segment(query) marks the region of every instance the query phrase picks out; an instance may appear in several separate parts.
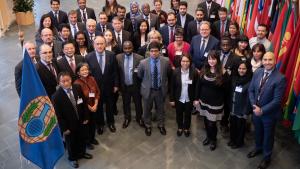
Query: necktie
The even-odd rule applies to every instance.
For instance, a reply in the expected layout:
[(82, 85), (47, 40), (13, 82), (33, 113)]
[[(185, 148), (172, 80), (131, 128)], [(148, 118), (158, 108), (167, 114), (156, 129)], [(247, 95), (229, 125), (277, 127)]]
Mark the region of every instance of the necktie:
[(125, 82), (127, 85), (131, 85), (132, 84), (131, 81), (131, 77), (130, 79), (131, 74), (130, 65), (130, 56), (124, 55), (126, 56), (125, 65), (125, 72), (124, 70), (125, 74)]
[(199, 31), (200, 29), (200, 23), (201, 22), (197, 21), (197, 32), (201, 32)]
[(212, 6), (208, 5), (207, 8), (208, 18), (210, 18), (210, 7)]
[(154, 59), (154, 63), (153, 78), (153, 87), (154, 89), (158, 89), (158, 70), (157, 63), (157, 59)]
[(75, 73), (76, 69), (76, 66), (74, 62), (74, 58), (72, 58), (74, 57), (70, 58), (70, 66), (73, 72)]
[(260, 83), (259, 90), (258, 89), (258, 94), (257, 103), (255, 104), (258, 104), (258, 102), (262, 93), (262, 90), (265, 84), (269, 77), (269, 73), (267, 72), (265, 73), (264, 74), (264, 75)]
[(225, 35), (224, 34), (224, 30), (225, 22), (223, 21), (221, 21), (221, 36)]
[(170, 32), (170, 42), (168, 43), (174, 42), (174, 30), (173, 29), (175, 28), (171, 27), (170, 26), (171, 31)]
[(57, 21), (58, 24), (59, 22), (59, 18), (58, 11), (55, 11), (55, 17)]
[(86, 14), (85, 10), (82, 10), (83, 14), (83, 18), (82, 16), (83, 20), (83, 22), (86, 23), (87, 17), (86, 19)]
[(102, 74), (104, 70), (104, 68), (102, 59), (103, 55), (101, 54), (99, 54), (99, 64)]
[(90, 34), (90, 40), (93, 41), (94, 41), (94, 35), (92, 34)]
[(52, 63), (49, 63), (48, 66), (51, 73), (56, 77), (57, 77), (56, 72), (52, 65)]
[(79, 120), (79, 115), (78, 114), (76, 101), (72, 91), (72, 89), (67, 89), (67, 92), (70, 100), (75, 111), (77, 119), (78, 118)]
[(145, 21), (146, 19), (150, 28), (151, 28), (150, 21), (149, 20), (149, 16), (145, 16)]
[(103, 32), (107, 31), (105, 29), (105, 27), (106, 26), (102, 25), (102, 32)]
[(71, 26), (73, 26), (74, 38), (75, 36), (75, 35), (77, 32), (77, 28), (75, 24)]
[(205, 41), (203, 37), (202, 40), (202, 41), (200, 49), (200, 57), (203, 57), (205, 49)]
[(119, 47), (122, 48), (122, 44), (120, 36), (120, 33), (117, 33), (117, 39)]

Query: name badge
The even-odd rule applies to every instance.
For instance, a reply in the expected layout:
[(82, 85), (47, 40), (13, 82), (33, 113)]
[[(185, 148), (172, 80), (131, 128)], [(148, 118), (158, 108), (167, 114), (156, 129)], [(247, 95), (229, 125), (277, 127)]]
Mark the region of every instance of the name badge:
[(187, 85), (188, 84), (192, 84), (192, 80), (186, 80)]
[(90, 98), (94, 98), (95, 97), (95, 93), (91, 92), (90, 91), (89, 96)]
[(82, 104), (83, 102), (82, 98), (78, 98), (77, 103), (78, 104)]
[(162, 49), (161, 52), (164, 54), (166, 54), (166, 49)]
[(217, 17), (214, 15), (210, 15), (210, 19), (211, 18), (213, 19)]
[(176, 50), (175, 55), (181, 56), (182, 55), (182, 51), (177, 51)]
[(136, 74), (138, 72), (138, 68), (135, 68), (134, 71)]
[(241, 93), (242, 91), (242, 87), (240, 86), (236, 86), (235, 91), (236, 92)]
[(205, 52), (204, 55), (204, 57), (207, 57), (208, 56), (208, 52)]
[(59, 56), (55, 59), (57, 59), (57, 61), (63, 58), (61, 57), (63, 56)]

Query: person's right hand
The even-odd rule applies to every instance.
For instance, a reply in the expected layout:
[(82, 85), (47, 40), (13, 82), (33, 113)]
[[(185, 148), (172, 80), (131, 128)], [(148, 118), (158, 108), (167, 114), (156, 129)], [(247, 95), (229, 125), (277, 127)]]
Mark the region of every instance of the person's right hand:
[(64, 135), (68, 135), (72, 132), (69, 130), (67, 130), (63, 132)]

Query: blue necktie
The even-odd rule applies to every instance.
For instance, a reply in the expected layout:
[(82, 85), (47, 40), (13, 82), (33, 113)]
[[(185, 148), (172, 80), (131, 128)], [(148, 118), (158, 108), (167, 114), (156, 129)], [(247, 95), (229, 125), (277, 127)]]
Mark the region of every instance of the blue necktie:
[(101, 71), (101, 73), (103, 73), (103, 69), (104, 71), (103, 66), (102, 59), (103, 55), (101, 54), (97, 55), (99, 56), (99, 64)]
[(202, 41), (200, 49), (200, 57), (203, 57), (205, 49), (205, 41), (203, 38)]
[(157, 59), (154, 59), (154, 63), (153, 78), (153, 88), (158, 89), (158, 70), (157, 63)]
[(127, 85), (131, 85), (132, 84), (130, 76), (131, 76), (131, 74), (130, 70), (131, 72), (130, 67), (130, 56), (126, 55), (124, 56), (126, 57), (125, 64), (125, 71), (124, 69), (125, 75), (125, 82)]

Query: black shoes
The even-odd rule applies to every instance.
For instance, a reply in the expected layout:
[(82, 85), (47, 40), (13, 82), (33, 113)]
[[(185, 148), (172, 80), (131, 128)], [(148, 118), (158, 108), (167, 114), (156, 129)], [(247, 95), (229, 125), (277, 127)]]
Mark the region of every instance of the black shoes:
[(183, 130), (182, 129), (178, 129), (177, 132), (177, 136), (179, 137), (183, 134)]
[(162, 135), (166, 135), (166, 131), (165, 127), (158, 127), (159, 130)]
[(145, 132), (146, 136), (151, 136), (151, 129), (152, 131), (151, 127), (145, 127)]
[(99, 127), (97, 130), (98, 135), (102, 135), (104, 131), (103, 128), (104, 127)]
[(78, 168), (79, 166), (78, 161), (69, 161), (70, 165), (74, 168)]
[(90, 143), (94, 145), (99, 145), (99, 142), (95, 139), (93, 139)]
[(264, 160), (266, 159), (262, 160), (258, 167), (256, 168), (259, 169), (267, 169), (269, 166), (271, 161), (269, 160)]
[(210, 142), (211, 141), (207, 138), (204, 138), (206, 139), (202, 142), (204, 146), (208, 145)]
[(214, 151), (216, 149), (217, 145), (215, 141), (211, 141), (210, 148), (211, 151)]
[(124, 129), (128, 127), (130, 123), (130, 120), (129, 119), (125, 119), (123, 123), (123, 126), (122, 126)]
[(189, 137), (190, 135), (190, 130), (184, 130), (184, 133), (185, 137)]
[(260, 150), (254, 150), (252, 151), (247, 154), (247, 156), (248, 158), (252, 158), (262, 153), (262, 151)]
[(109, 124), (111, 125), (108, 125), (109, 130), (113, 133), (117, 132), (116, 131), (116, 129), (114, 125), (115, 124)]
[(94, 157), (90, 154), (86, 153), (82, 155), (82, 158), (87, 159), (92, 159)]
[(142, 121), (144, 120), (139, 119), (141, 120), (136, 120), (138, 123), (140, 127), (144, 128), (145, 126), (144, 122)]
[(87, 149), (92, 150), (94, 149), (94, 146), (90, 143), (89, 142), (86, 146)]

